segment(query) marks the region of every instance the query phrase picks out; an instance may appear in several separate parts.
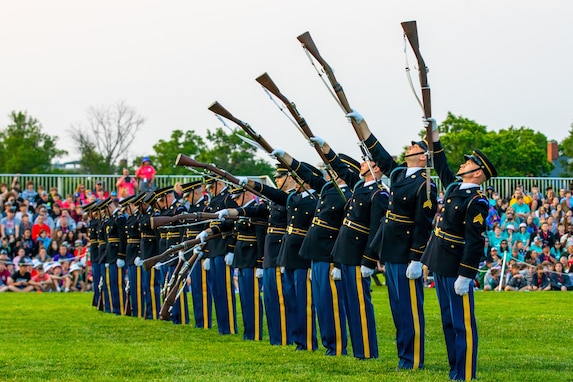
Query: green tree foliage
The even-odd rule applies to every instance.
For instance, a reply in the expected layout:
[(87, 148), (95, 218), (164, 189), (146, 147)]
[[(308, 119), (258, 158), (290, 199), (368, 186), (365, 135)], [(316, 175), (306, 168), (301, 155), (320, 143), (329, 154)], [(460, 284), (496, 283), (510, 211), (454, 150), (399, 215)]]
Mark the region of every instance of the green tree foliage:
[(457, 169), (464, 160), (463, 155), (469, 153), (474, 149), (479, 149), (485, 153), (495, 166), (500, 176), (540, 176), (547, 175), (554, 166), (547, 159), (546, 149), (547, 145), (547, 139), (545, 135), (525, 127), (516, 128), (512, 126), (507, 129), (502, 129), (498, 132), (488, 131), (486, 127), (466, 118), (448, 113), (447, 117), (439, 127), (442, 134), (440, 139), (448, 158), (448, 163), (452, 169)]
[[(180, 130), (174, 130), (169, 140), (159, 140), (153, 147), (155, 154), (150, 156), (153, 164), (159, 174), (166, 175), (184, 175), (189, 174), (189, 170), (183, 167), (178, 166), (174, 166), (175, 160), (178, 154), (182, 153), (190, 157), (195, 158), (207, 149), (203, 138), (196, 134), (194, 130), (188, 130), (184, 132)], [(139, 159), (138, 166), (142, 162)]]
[(214, 133), (208, 130), (206, 139), (210, 146), (198, 156), (197, 160), (206, 163), (212, 163), (234, 175), (238, 176), (251, 175), (267, 175), (271, 176), (274, 171), (274, 167), (264, 160), (255, 158), (256, 148), (241, 140), (236, 133), (228, 134), (221, 128), (217, 128)]
[[(573, 124), (571, 124), (569, 132), (569, 136), (567, 137), (560, 143), (559, 148), (563, 155), (568, 158), (573, 158)], [(564, 172), (561, 176), (573, 176), (573, 162), (566, 160), (562, 160), (561, 165), (563, 166)]]
[(18, 112), (12, 111), (9, 116), (11, 121), (7, 128), (0, 131), (0, 172), (7, 173), (45, 173), (50, 172), (52, 160), (67, 153), (65, 150), (57, 148), (57, 141), (58, 137), (49, 135), (42, 132), (42, 126), (39, 121), (27, 114), (27, 112)]

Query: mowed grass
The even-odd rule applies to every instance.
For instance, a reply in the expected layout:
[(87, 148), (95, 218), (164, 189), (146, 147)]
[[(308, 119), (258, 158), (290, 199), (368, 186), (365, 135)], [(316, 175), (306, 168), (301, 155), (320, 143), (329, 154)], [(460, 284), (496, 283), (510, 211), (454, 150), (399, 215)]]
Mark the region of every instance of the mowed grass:
[[(218, 335), (217, 329), (202, 330), (161, 321), (151, 321), (102, 313), (90, 305), (92, 295), (88, 293), (0, 294), (0, 380), (20, 380), (114, 381), (118, 380), (167, 381), (230, 381), (448, 381), (448, 365), (435, 289), (427, 289), (425, 297), (426, 327), (426, 369), (418, 371), (395, 371), (397, 363), (393, 326), (386, 287), (373, 286), (380, 354), (379, 360), (358, 361), (352, 357), (326, 357), (322, 347), (316, 352), (296, 352), (293, 347), (270, 346), (266, 337), (263, 342), (242, 341), (241, 315), (238, 315), (240, 335)], [(478, 379), (482, 381), (573, 381), (573, 293), (553, 292), (538, 293), (476, 292), (476, 308), (479, 332)]]

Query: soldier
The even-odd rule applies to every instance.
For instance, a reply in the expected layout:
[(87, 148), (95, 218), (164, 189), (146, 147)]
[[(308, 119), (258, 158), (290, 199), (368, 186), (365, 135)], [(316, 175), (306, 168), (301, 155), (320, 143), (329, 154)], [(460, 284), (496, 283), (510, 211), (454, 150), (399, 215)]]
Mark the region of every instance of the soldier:
[[(473, 282), (478, 270), (479, 261), (483, 254), (485, 225), (489, 204), (486, 196), (479, 186), (487, 180), (498, 175), (496, 169), (484, 154), (476, 148), (471, 155), (464, 155), (465, 160), (456, 174), (448, 167), (446, 157), (441, 145), (438, 129), (433, 127), (432, 138), (434, 142), (435, 158), (435, 168), (443, 184), (447, 188), (444, 197), (445, 203), (437, 224), (421, 259), (433, 273), (440, 307), (450, 369), (449, 378), (453, 380), (468, 380), (476, 378), (476, 369), (478, 338), (474, 308)], [(433, 118), (426, 122), (435, 125)], [(461, 183), (456, 182), (456, 177), (461, 178)]]
[(141, 239), (138, 221), (140, 217), (138, 206), (146, 195), (142, 192), (121, 201), (124, 206), (127, 213), (127, 218), (125, 223), (126, 239), (126, 265), (128, 270), (129, 296), (131, 308), (131, 317), (144, 317), (144, 302), (142, 264), (140, 246)]
[[(208, 272), (216, 313), (218, 328), (220, 334), (237, 334), (236, 309), (236, 300), (233, 283), (233, 274), (232, 261), (233, 253), (228, 251), (228, 235), (225, 235), (209, 241), (205, 250), (205, 260), (202, 264), (203, 268)], [(207, 212), (217, 212), (223, 209), (236, 208), (237, 204), (231, 199), (228, 188), (216, 174), (210, 174), (206, 179), (207, 190), (211, 194), (211, 198)], [(218, 227), (221, 225), (226, 225), (232, 227), (233, 221), (215, 221), (210, 223), (210, 227), (206, 230), (202, 231), (197, 237), (203, 240), (210, 233), (218, 233), (230, 231), (230, 227)]]
[[(320, 197), (315, 210), (311, 225), (302, 243), (299, 253), (301, 257), (312, 261), (311, 268), (312, 277), (311, 282), (313, 299), (319, 324), (322, 344), (326, 349), (326, 355), (347, 355), (347, 348), (346, 313), (344, 307), (342, 284), (340, 276), (340, 268), (334, 264), (331, 252), (343, 221), (345, 203), (351, 196), (351, 191), (342, 178), (327, 181), (321, 176), (317, 176), (305, 166), (299, 166), (299, 162), (288, 154), (284, 152), (283, 159), (291, 166), (298, 169), (297, 174), (314, 189), (319, 190)], [(361, 165), (345, 155), (346, 161), (356, 167), (357, 171)], [(338, 184), (338, 189), (333, 185), (334, 180)]]
[[(193, 267), (190, 275), (191, 281), (191, 292), (195, 322), (195, 327), (206, 329), (211, 328), (212, 322), (212, 303), (211, 288), (208, 283), (207, 272), (204, 268), (203, 263), (207, 260), (202, 257), (198, 265)], [(186, 198), (186, 208), (189, 213), (200, 212), (207, 212), (208, 204), (207, 198), (203, 195), (202, 180), (198, 180), (182, 185), (183, 198)], [(183, 236), (183, 241), (195, 238), (204, 228), (205, 224), (188, 226), (184, 231)]]
[[(370, 293), (370, 279), (377, 264), (377, 255), (370, 247), (374, 236), (382, 218), (387, 210), (389, 194), (379, 182), (382, 176), (381, 170), (375, 161), (368, 159), (361, 163), (359, 173), (354, 172), (353, 168), (345, 165), (339, 157), (321, 137), (312, 137), (311, 141), (316, 142), (322, 149), (336, 173), (354, 190), (352, 196), (348, 201), (345, 207), (345, 217), (332, 251), (334, 261), (341, 264), (341, 277), (343, 285), (345, 306), (354, 356), (359, 359), (378, 358), (378, 351), (374, 311)], [(373, 150), (376, 144), (367, 148)]]
[(97, 227), (99, 223), (96, 210), (94, 208), (98, 201), (93, 201), (83, 207), (83, 213), (88, 216), (87, 233), (90, 245), (89, 249), (90, 259), (92, 265), (93, 283), (94, 297), (93, 295), (92, 306), (97, 307), (100, 299), (100, 292), (99, 285), (101, 277), (101, 270), (100, 265), (97, 261), (99, 256), (99, 245)]
[(376, 138), (371, 132), (362, 116), (356, 110), (353, 115), (369, 147), (376, 145), (372, 153), (382, 172), (389, 178), (391, 183), (389, 205), (372, 245), (377, 251), (381, 263), (385, 263), (385, 274), (393, 320), (396, 330), (396, 344), (399, 358), (398, 369), (416, 369), (424, 367), (424, 341), (425, 335), (424, 302), (424, 289), (422, 275), (422, 264), (420, 260), (430, 235), (437, 206), (437, 189), (432, 181), (429, 195), (426, 187), (429, 174), (426, 173), (428, 146), (426, 140), (412, 141), (405, 154), (405, 163), (399, 165), (382, 146), (376, 143)]
[(106, 204), (109, 217), (105, 223), (106, 241), (106, 263), (108, 267), (107, 289), (110, 294), (112, 312), (118, 315), (125, 315), (125, 303), (126, 299), (125, 292), (125, 251), (126, 247), (125, 224), (126, 217), (121, 211), (119, 202), (117, 198), (111, 199)]
[[(151, 216), (158, 216), (160, 213), (153, 208), (156, 195), (154, 191), (148, 191), (145, 195), (140, 204), (140, 210), (141, 214), (138, 223), (141, 239), (140, 243), (141, 259), (142, 261), (158, 254), (158, 244), (155, 230), (151, 226)], [(145, 310), (144, 317), (147, 319), (158, 319), (160, 307), (160, 281), (159, 272), (155, 267), (148, 270), (143, 269), (143, 290), (145, 305)]]
[(103, 310), (107, 313), (111, 313), (112, 310), (111, 305), (111, 298), (110, 289), (108, 288), (109, 272), (109, 265), (106, 261), (107, 244), (105, 228), (108, 217), (107, 208), (107, 204), (112, 201), (110, 197), (96, 202), (97, 204), (93, 208), (99, 212), (99, 223), (97, 227), (98, 247), (98, 256), (95, 262), (100, 264), (101, 284), (103, 295)]

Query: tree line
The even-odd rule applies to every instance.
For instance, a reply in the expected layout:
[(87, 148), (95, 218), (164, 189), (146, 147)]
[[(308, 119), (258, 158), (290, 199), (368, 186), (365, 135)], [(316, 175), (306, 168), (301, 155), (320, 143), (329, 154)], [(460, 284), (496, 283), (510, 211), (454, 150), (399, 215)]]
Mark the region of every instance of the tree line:
[[(122, 167), (135, 167), (141, 162), (141, 157), (134, 158), (131, 166), (125, 161), (125, 155), (146, 119), (133, 108), (122, 101), (110, 106), (90, 107), (87, 112), (86, 124), (73, 124), (68, 131), (75, 144), (76, 153), (79, 157), (80, 168), (76, 170), (53, 169), (51, 164), (53, 160), (69, 153), (57, 145), (58, 137), (44, 133), (41, 123), (25, 111), (12, 111), (9, 115), (9, 124), (4, 128), (0, 128), (0, 173), (41, 173), (70, 172), (98, 174), (110, 174), (119, 173)], [(449, 112), (446, 119), (440, 123), (441, 140), (452, 168), (456, 168), (463, 160), (463, 154), (471, 152), (473, 148), (479, 148), (495, 163), (500, 176), (546, 176), (553, 168), (553, 164), (547, 160), (547, 136), (528, 127), (510, 127), (496, 131), (489, 130), (483, 125), (462, 116), (457, 116)], [(153, 145), (153, 153), (149, 156), (158, 173), (167, 175), (188, 174), (188, 169), (172, 166), (178, 153), (184, 153), (203, 163), (214, 163), (221, 168), (235, 175), (271, 175), (274, 170), (271, 163), (255, 157), (256, 149), (241, 138), (240, 132), (218, 128), (207, 131), (205, 138), (191, 130), (173, 130), (168, 139), (161, 139)], [(573, 159), (573, 123), (568, 135), (559, 145), (559, 152)], [(573, 176), (573, 163), (562, 163), (564, 171), (560, 176)], [(426, 134), (421, 130), (420, 137)]]

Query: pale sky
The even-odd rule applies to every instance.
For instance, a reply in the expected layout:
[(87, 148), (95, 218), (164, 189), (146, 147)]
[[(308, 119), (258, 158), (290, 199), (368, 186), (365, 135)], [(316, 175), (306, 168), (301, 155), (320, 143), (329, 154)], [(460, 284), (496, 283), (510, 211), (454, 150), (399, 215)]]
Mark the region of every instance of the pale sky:
[[(222, 125), (207, 108), (216, 99), (238, 118), (250, 123), (273, 147), (284, 149), (299, 159), (316, 164), (320, 159), (298, 131), (277, 108), (254, 79), (267, 71), (281, 90), (296, 106), (315, 134), (326, 139), (335, 150), (358, 157), (357, 139), (350, 124), (315, 72), (296, 37), (309, 30), (323, 57), (334, 69), (352, 107), (360, 112), (388, 151), (396, 156), (421, 128), (421, 112), (411, 92), (404, 71), (402, 21), (417, 20), (421, 51), (430, 70), (428, 76), (432, 91), (433, 114), (439, 123), (451, 111), (487, 126), (489, 130), (526, 126), (559, 142), (567, 136), (573, 119), (572, 84), (573, 1), (491, 0), (400, 0), (307, 1), (237, 0), (200, 1), (102, 0), (20, 0), (2, 2), (0, 6), (0, 127), (5, 128), (11, 110), (25, 110), (42, 123), (46, 133), (59, 136), (60, 145), (71, 153), (63, 161), (79, 158), (65, 132), (73, 124), (86, 122), (86, 110), (91, 106), (110, 105), (122, 99), (148, 120), (128, 155), (130, 163), (134, 156), (152, 154), (152, 145), (160, 139), (168, 139), (173, 129), (193, 129), (203, 137), (206, 131)], [(411, 65), (416, 60), (410, 53)]]

